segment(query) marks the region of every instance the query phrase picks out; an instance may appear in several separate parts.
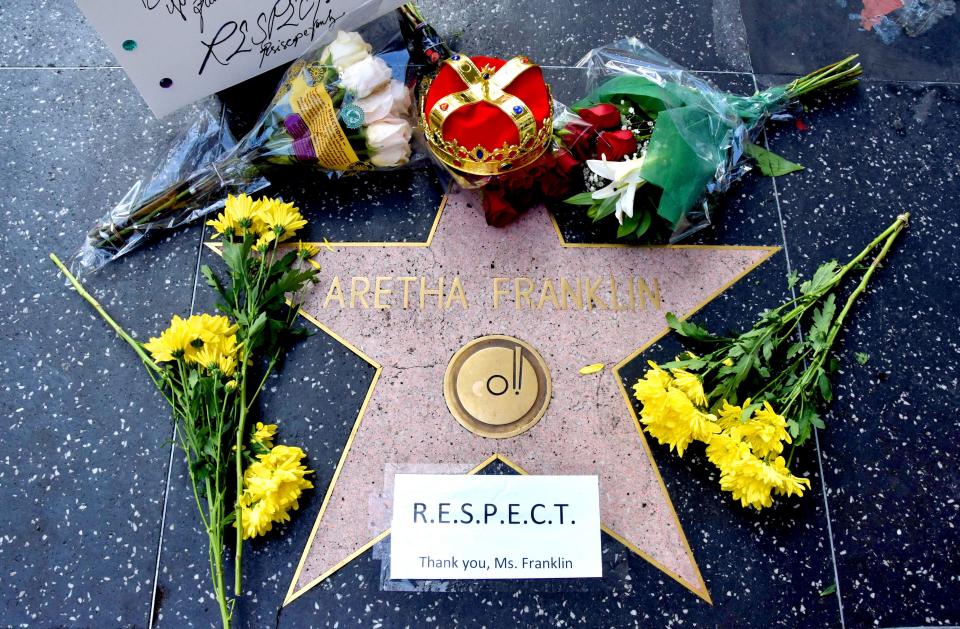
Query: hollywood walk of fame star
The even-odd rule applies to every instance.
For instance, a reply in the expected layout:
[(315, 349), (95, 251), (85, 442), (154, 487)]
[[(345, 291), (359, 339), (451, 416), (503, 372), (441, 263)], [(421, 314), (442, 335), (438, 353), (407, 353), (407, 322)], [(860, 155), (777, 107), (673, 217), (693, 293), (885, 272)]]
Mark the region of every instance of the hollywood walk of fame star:
[[(692, 314), (777, 251), (776, 247), (681, 246), (636, 248), (565, 243), (546, 209), (535, 209), (505, 230), (486, 226), (473, 193), (456, 193), (442, 206), (426, 243), (335, 243), (333, 252), (322, 252), (320, 282), (304, 302), (304, 315), (377, 369), (322, 504), (321, 509), (287, 594), (287, 605), (389, 534), (391, 477), (398, 471), (473, 473), (498, 458), (524, 474), (599, 475), (603, 530), (709, 603), (710, 597), (617, 371), (665, 333), (664, 313)], [(509, 438), (485, 438), (467, 430), (452, 416), (444, 396), (444, 374), (452, 356), (467, 343), (486, 335), (510, 335), (527, 343), (543, 356), (552, 380), (552, 397), (542, 419), (525, 432)], [(563, 278), (572, 286), (582, 277), (581, 308), (571, 292), (561, 301), (555, 294)], [(581, 375), (579, 368), (598, 362), (612, 367), (592, 375)], [(555, 293), (545, 297), (545, 284), (552, 284)]]

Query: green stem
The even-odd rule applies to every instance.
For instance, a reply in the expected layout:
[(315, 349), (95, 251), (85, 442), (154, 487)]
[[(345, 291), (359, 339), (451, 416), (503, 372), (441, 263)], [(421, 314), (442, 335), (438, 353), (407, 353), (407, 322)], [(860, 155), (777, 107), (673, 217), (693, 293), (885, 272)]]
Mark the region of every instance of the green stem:
[(224, 629), (230, 629), (231, 615), (227, 605), (225, 580), (223, 566), (223, 559), (222, 514), (220, 513), (222, 506), (212, 499), (212, 491), (211, 484), (208, 477), (206, 484), (208, 499), (208, 507), (211, 525), (208, 529), (209, 547), (209, 557), (211, 566), (214, 591), (218, 604)]
[(235, 570), (234, 587), (236, 596), (242, 596), (241, 582), (242, 568), (243, 533), (241, 517), (241, 501), (243, 489), (243, 444), (248, 407), (246, 396), (247, 368), (249, 357), (249, 345), (250, 339), (246, 339), (243, 351), (241, 355), (242, 361), (240, 377), (238, 383), (237, 403), (239, 404), (239, 413), (238, 426), (236, 434), (236, 451), (235, 455), (236, 467), (236, 484), (235, 517), (236, 538), (235, 559)]
[(790, 83), (785, 90), (788, 98), (793, 99), (831, 84), (843, 84), (859, 76), (862, 72), (860, 64), (854, 62), (858, 57), (857, 53), (844, 59), (814, 71)]
[(848, 298), (843, 308), (834, 323), (828, 336), (823, 354), (824, 355), (830, 350), (843, 324), (855, 301), (862, 295), (875, 271), (889, 252), (894, 242), (898, 236), (908, 224), (910, 213), (904, 213), (898, 217), (894, 224), (885, 232), (889, 234), (881, 250), (874, 259), (865, 273), (857, 287)]
[(781, 371), (776, 377), (771, 380), (758, 391), (754, 394), (753, 399), (755, 400), (759, 399), (761, 395), (775, 384), (784, 378), (788, 377), (795, 367), (796, 367), (808, 357), (809, 350), (800, 353), (791, 365)]
[(71, 284), (80, 296), (89, 303), (111, 328), (133, 349), (148, 368), (158, 373), (162, 370), (147, 354), (140, 344), (134, 339), (112, 318), (95, 298), (85, 290), (79, 281), (66, 267), (56, 254), (50, 252), (49, 257)]
[[(910, 214), (907, 212), (899, 216), (893, 224), (884, 231), (882, 235), (872, 242), (865, 251), (870, 250), (883, 240), (883, 246), (869, 266), (857, 286), (847, 299), (842, 309), (832, 324), (824, 344), (822, 348), (818, 350), (811, 364), (806, 370), (803, 377), (792, 390), (781, 412), (786, 415), (795, 403), (799, 400), (802, 413), (804, 401), (802, 394), (809, 386), (814, 386), (814, 376), (824, 364), (833, 346), (846, 318), (857, 300), (865, 291), (873, 275), (892, 247), (893, 243), (909, 222)], [(845, 269), (851, 268), (865, 257), (862, 254), (846, 265)], [(790, 459), (791, 461), (796, 444), (791, 449)]]
[(268, 364), (266, 368), (263, 376), (257, 388), (249, 398), (247, 406), (248, 413), (256, 401), (263, 388), (279, 357), (281, 349), (278, 348)]

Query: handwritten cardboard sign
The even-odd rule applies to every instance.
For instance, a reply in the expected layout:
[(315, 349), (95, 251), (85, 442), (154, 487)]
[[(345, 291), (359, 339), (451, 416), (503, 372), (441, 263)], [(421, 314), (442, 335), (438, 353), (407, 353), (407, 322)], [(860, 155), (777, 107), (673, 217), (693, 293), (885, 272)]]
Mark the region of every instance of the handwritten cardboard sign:
[(80, 7), (108, 45), (155, 114), (162, 117), (192, 102), (297, 58), (313, 46), (324, 45), (340, 30), (353, 30), (403, 4), (403, 0), (247, 0), (240, 2), (215, 0), (77, 0)]

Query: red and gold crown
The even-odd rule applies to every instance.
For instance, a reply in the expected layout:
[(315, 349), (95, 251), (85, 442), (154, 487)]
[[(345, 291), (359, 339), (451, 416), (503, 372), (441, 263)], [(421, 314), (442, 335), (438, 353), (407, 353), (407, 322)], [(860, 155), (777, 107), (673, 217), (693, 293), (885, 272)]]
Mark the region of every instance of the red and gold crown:
[(541, 69), (525, 57), (516, 57), (507, 61), (491, 57), (477, 56), (472, 58), (456, 54), (443, 63), (437, 75), (424, 86), (421, 115), (428, 145), (437, 158), (453, 169), (475, 175), (497, 175), (514, 171), (536, 161), (549, 146), (552, 130), (553, 104), (549, 87), (544, 81)]

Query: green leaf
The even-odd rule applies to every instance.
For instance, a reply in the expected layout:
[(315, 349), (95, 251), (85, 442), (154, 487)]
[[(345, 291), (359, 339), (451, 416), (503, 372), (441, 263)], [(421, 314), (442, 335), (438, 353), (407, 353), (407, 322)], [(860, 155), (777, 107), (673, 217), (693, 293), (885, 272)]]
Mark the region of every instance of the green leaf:
[(801, 165), (791, 162), (776, 154), (764, 148), (752, 143), (745, 143), (744, 148), (745, 154), (754, 159), (758, 165), (762, 174), (772, 177), (780, 176), (804, 169)]
[(810, 331), (810, 341), (816, 350), (824, 350), (826, 347), (831, 325), (836, 311), (836, 305), (835, 296), (832, 292), (823, 303), (822, 307), (814, 310), (812, 317), (812, 325)]
[(786, 360), (790, 360), (799, 354), (805, 347), (805, 343), (801, 342), (796, 342), (791, 345), (788, 349), (786, 356)]
[(829, 378), (825, 372), (820, 368), (817, 382), (820, 393), (825, 402), (829, 403), (832, 399), (832, 393)]
[(694, 340), (707, 342), (719, 340), (720, 339), (704, 328), (690, 321), (681, 321), (672, 313), (668, 312), (665, 316), (668, 325), (680, 335)]
[(255, 338), (263, 329), (267, 321), (267, 314), (262, 311), (250, 326), (247, 331), (246, 338)]
[(868, 362), (870, 358), (869, 354), (861, 352), (855, 352), (854, 356), (856, 360), (860, 365), (864, 365)]
[(839, 266), (836, 260), (831, 260), (820, 265), (812, 278), (802, 283), (799, 289), (803, 295), (811, 295), (819, 293), (827, 288), (835, 277), (839, 268)]
[(233, 275), (242, 275), (245, 270), (245, 265), (251, 245), (246, 244), (247, 237), (243, 243), (237, 243), (225, 241), (222, 247), (222, 258), (230, 270)]
[(640, 222), (639, 216), (635, 212), (634, 216), (623, 216), (623, 223), (618, 227), (617, 236), (618, 238), (622, 238), (634, 233)]
[(816, 412), (812, 412), (810, 417), (810, 421), (811, 425), (818, 429), (825, 429), (826, 427), (820, 416)]
[(652, 211), (643, 211), (637, 227), (635, 231), (635, 237), (639, 238), (647, 232), (652, 224), (654, 215)]
[(788, 288), (793, 289), (799, 279), (798, 271), (794, 270), (787, 274), (787, 280)]
[(588, 215), (596, 222), (614, 213), (616, 208), (617, 196), (613, 196), (602, 200), (600, 203), (591, 207)]
[(572, 205), (591, 206), (597, 202), (592, 196), (592, 191), (586, 191), (570, 197), (563, 202)]
[(762, 351), (764, 359), (769, 362), (771, 359), (774, 349), (774, 344), (772, 339), (767, 339), (762, 346)]
[(742, 410), (740, 419), (741, 423), (749, 421), (754, 412), (758, 409), (762, 407), (762, 403), (756, 402), (742, 409)]
[(818, 593), (822, 597), (826, 597), (831, 595), (835, 593), (837, 588), (836, 587), (836, 583), (832, 583), (821, 591)]
[(787, 423), (787, 427), (790, 434), (793, 439), (795, 439), (798, 437), (800, 428), (798, 422), (792, 419), (788, 419), (786, 423)]

